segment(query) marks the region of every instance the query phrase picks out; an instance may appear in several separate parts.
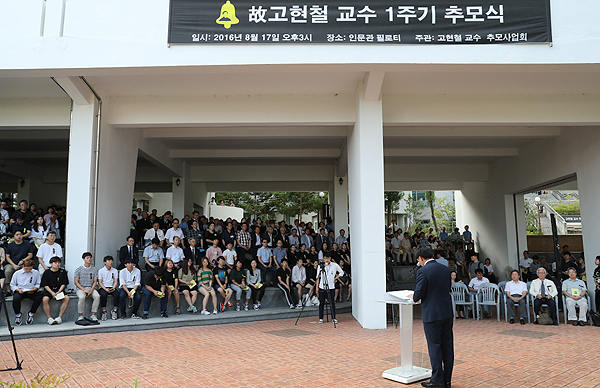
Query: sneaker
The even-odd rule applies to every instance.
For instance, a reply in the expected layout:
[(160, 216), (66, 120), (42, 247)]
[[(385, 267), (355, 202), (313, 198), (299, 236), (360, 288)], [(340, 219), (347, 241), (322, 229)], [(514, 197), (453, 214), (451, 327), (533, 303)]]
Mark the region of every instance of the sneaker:
[(213, 311), (213, 315), (216, 315), (217, 314), (217, 310), (215, 308)]
[(323, 319), (319, 319), (319, 322), (317, 323), (322, 324), (323, 323)]
[[(204, 315), (210, 315), (210, 311), (209, 313), (205, 308), (204, 310), (202, 310), (201, 314)], [(216, 314), (216, 309), (215, 312)]]
[(249, 304), (247, 301), (244, 305), (244, 310), (247, 311), (249, 310)]
[(141, 318), (134, 313), (132, 313), (131, 316), (132, 319), (138, 319)]
[(297, 307), (293, 304), (290, 304), (289, 308), (290, 306), (290, 309), (294, 309)]
[(225, 310), (225, 305), (224, 303), (220, 303), (220, 308), (221, 312), (224, 312)]
[(113, 310), (111, 313), (111, 316), (112, 320), (117, 320), (118, 318), (118, 316), (117, 311)]
[(108, 315), (106, 311), (103, 311), (101, 318), (102, 321), (106, 321), (108, 316)]
[(142, 319), (146, 320), (144, 319), (148, 319), (148, 313), (143, 313), (142, 318)]
[(192, 308), (192, 313), (197, 313), (198, 310), (197, 309), (195, 306), (191, 306)]
[(296, 307), (296, 309), (302, 309), (303, 308), (301, 304), (298, 304)]
[(231, 301), (228, 301), (227, 304), (228, 307), (232, 307), (233, 306)]
[(58, 318), (54, 319), (54, 324), (61, 324), (62, 322), (62, 318), (60, 317), (56, 317)]
[(168, 318), (168, 316), (167, 312), (161, 312), (160, 316), (163, 318)]
[(127, 319), (126, 315), (122, 315), (119, 319), (123, 320)]
[(192, 306), (187, 306), (189, 307), (185, 310), (188, 312), (192, 312), (193, 310), (192, 311)]
[(22, 324), (21, 315), (17, 316), (15, 318), (15, 325), (19, 325), (20, 326)]
[(261, 308), (262, 305), (260, 301), (257, 302), (258, 308)]
[(53, 325), (55, 322), (53, 318), (48, 318), (47, 322), (48, 322), (49, 325)]
[(334, 319), (332, 320), (334, 324), (338, 324), (338, 320), (336, 319)]
[(77, 320), (78, 321), (83, 321), (84, 319), (85, 318), (81, 315), (80, 315)]
[(30, 315), (29, 313), (26, 321), (26, 324), (29, 325), (33, 324), (33, 317), (34, 317), (30, 312)]
[(98, 319), (96, 315), (94, 314), (95, 315), (91, 315), (90, 320), (93, 322), (98, 322)]
[(258, 310), (259, 308), (258, 304), (254, 304), (253, 306), (254, 310)]
[(240, 304), (238, 303), (236, 303), (236, 311), (238, 311), (239, 313), (240, 309)]

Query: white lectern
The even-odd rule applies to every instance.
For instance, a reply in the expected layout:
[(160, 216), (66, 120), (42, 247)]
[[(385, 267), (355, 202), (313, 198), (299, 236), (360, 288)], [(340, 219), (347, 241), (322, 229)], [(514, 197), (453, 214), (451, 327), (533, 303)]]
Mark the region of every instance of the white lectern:
[(386, 293), (384, 300), (379, 302), (390, 304), (395, 304), (399, 305), (399, 312), (401, 347), (401, 366), (386, 370), (382, 373), (382, 377), (395, 381), (407, 384), (426, 379), (431, 377), (431, 369), (413, 366), (413, 305), (418, 304), (412, 301), (412, 298), (407, 298), (407, 295), (412, 294), (414, 291), (406, 290)]

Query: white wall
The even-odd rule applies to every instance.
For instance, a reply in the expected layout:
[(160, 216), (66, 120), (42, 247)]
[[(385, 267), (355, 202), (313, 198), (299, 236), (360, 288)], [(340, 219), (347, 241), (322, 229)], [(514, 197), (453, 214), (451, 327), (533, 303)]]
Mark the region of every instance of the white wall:
[[(554, 47), (543, 44), (515, 45), (400, 45), (391, 47), (387, 45), (238, 45), (233, 49), (223, 50), (223, 45), (177, 45), (167, 48), (168, 12), (169, 1), (165, 0), (133, 0), (125, 2), (116, 0), (80, 0), (67, 2), (64, 25), (64, 37), (59, 38), (62, 1), (56, 0), (41, 0), (19, 1), (1, 0), (0, 5), (0, 42), (4, 53), (0, 68), (10, 69), (21, 68), (101, 68), (125, 66), (184, 66), (264, 63), (268, 64), (289, 63), (546, 63), (600, 63), (600, 28), (596, 16), (600, 10), (600, 4), (594, 0), (580, 0), (575, 8), (572, 2), (551, 0)], [(40, 38), (40, 26), (43, 2), (47, 4), (44, 36)]]
[(216, 219), (220, 219), (224, 220), (230, 217), (239, 221), (244, 217), (244, 209), (237, 207), (223, 206), (217, 205), (208, 205), (208, 214), (205, 215), (208, 217), (213, 217)]
[(149, 201), (149, 210), (157, 209), (157, 214), (160, 215), (164, 214), (167, 211), (171, 211), (173, 194), (171, 193), (147, 193), (151, 198)]

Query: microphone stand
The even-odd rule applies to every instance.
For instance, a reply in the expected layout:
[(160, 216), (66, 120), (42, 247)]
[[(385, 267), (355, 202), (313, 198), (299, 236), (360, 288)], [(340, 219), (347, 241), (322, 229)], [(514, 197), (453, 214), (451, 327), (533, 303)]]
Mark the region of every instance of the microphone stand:
[(1, 302), (4, 308), (6, 321), (7, 321), (8, 328), (10, 335), (16, 362), (16, 367), (12, 368), (8, 368), (0, 370), (0, 372), (18, 370), (22, 370), (22, 360), (20, 360), (17, 351), (15, 340), (13, 334), (13, 328), (9, 319), (8, 310), (5, 297), (5, 294), (3, 290), (0, 290), (0, 294)]

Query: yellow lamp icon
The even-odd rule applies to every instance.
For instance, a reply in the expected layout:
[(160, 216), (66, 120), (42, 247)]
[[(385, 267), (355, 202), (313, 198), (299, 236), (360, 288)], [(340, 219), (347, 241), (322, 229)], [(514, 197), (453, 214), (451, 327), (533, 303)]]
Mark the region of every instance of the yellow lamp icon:
[(216, 21), (217, 24), (221, 24), (228, 30), (231, 26), (231, 25), (239, 23), (239, 19), (235, 16), (235, 8), (233, 4), (228, 0), (223, 4), (221, 8), (221, 12), (219, 17)]

